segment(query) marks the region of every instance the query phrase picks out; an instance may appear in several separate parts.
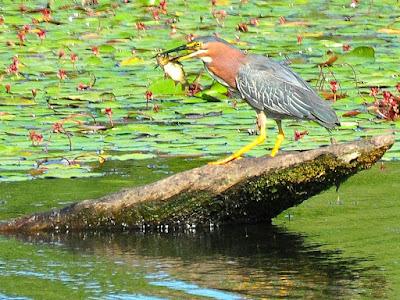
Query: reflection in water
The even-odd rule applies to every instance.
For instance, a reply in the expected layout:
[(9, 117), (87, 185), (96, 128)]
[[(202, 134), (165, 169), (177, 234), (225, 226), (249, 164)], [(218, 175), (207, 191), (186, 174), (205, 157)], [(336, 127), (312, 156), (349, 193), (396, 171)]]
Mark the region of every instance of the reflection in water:
[(116, 294), (108, 295), (105, 297), (101, 297), (104, 298), (107, 300), (164, 300), (164, 298), (155, 297), (147, 296), (136, 294), (127, 294), (121, 293), (123, 294)]
[(215, 299), (232, 300), (238, 300), (243, 298), (239, 295), (233, 294), (228, 292), (222, 291), (216, 290), (218, 289), (203, 288), (195, 284), (179, 280), (175, 280), (165, 273), (160, 273), (147, 276), (146, 277), (152, 280), (149, 283), (154, 285), (182, 291), (190, 295), (200, 296), (207, 297)]
[[(193, 296), (221, 299), (234, 299), (272, 297), (296, 298), (301, 297), (351, 297), (361, 294), (369, 294), (373, 289), (376, 295), (385, 289), (385, 280), (370, 270), (363, 269), (361, 260), (342, 260), (339, 253), (331, 252), (321, 252), (316, 245), (306, 245), (301, 236), (287, 232), (277, 227), (265, 225), (226, 227), (194, 232), (143, 233), (106, 234), (101, 233), (58, 235), (44, 235), (18, 238), (29, 242), (51, 244), (61, 253), (66, 251), (84, 255), (86, 260), (106, 261), (125, 267), (121, 269), (116, 267), (115, 272), (128, 272), (130, 268), (139, 267), (144, 269), (143, 278), (151, 285), (181, 292), (189, 299)], [(130, 299), (130, 296), (117, 289), (111, 290), (112, 296), (108, 295), (109, 299)], [(95, 278), (87, 278), (88, 283)], [(168, 292), (163, 294), (168, 297)]]

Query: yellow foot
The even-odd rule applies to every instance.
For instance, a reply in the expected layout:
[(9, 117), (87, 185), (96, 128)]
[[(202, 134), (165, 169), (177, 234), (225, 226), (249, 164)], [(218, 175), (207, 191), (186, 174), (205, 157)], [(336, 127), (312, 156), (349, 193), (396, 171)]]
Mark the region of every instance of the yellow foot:
[(274, 148), (275, 149), (272, 149), (270, 156), (273, 157), (275, 157), (277, 154), (279, 150)]
[(242, 157), (237, 157), (233, 155), (229, 156), (223, 159), (207, 163), (210, 165), (223, 165), (234, 160), (242, 159)]
[[(280, 132), (277, 137), (275, 144), (272, 150), (270, 155), (271, 157), (275, 157), (278, 152), (280, 148), (280, 146), (284, 139), (284, 134), (282, 133), (284, 132)], [(281, 129), (279, 130), (281, 131)]]
[[(265, 132), (266, 126), (266, 117), (263, 111), (259, 111), (257, 116), (257, 120), (258, 126), (260, 130), (260, 135), (254, 140), (250, 143), (234, 153), (226, 158), (215, 162), (211, 162), (210, 164), (215, 165), (220, 165), (225, 164), (236, 159), (240, 159), (242, 155), (249, 151), (256, 146), (262, 143), (266, 138), (266, 130)], [(279, 148), (279, 145), (275, 147), (275, 148)]]

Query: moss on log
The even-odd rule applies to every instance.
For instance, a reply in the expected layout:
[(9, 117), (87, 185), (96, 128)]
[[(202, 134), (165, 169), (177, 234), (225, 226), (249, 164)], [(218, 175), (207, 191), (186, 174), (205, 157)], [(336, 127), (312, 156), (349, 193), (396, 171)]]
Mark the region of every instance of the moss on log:
[(232, 223), (251, 223), (268, 221), (283, 211), (332, 186), (337, 185), (359, 171), (371, 167), (394, 144), (394, 135), (373, 137), (372, 139), (343, 144), (338, 144), (303, 152), (283, 153), (276, 157), (246, 158), (220, 166), (208, 165), (183, 172), (148, 185), (128, 189), (94, 200), (86, 200), (61, 209), (20, 218), (0, 224), (0, 232), (7, 233), (23, 232), (27, 233), (45, 231), (57, 232), (95, 230), (108, 230), (117, 231), (139, 229), (144, 227), (165, 225), (172, 226)]

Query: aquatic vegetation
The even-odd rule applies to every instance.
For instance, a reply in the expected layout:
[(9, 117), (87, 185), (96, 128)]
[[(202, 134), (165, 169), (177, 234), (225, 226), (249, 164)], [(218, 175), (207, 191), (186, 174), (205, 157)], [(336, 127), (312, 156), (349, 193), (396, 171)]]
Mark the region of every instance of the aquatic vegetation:
[[(389, 91), (385, 90), (379, 93), (379, 89), (375, 87), (371, 89), (371, 95), (373, 95), (375, 100), (371, 109), (381, 118), (390, 121), (394, 121), (400, 118), (400, 107), (399, 109), (400, 101), (400, 97), (393, 94)], [(397, 92), (400, 92), (400, 82), (396, 86)]]
[[(245, 50), (265, 55), (290, 63), (292, 68), (315, 87), (327, 101), (337, 100), (333, 105), (339, 115), (350, 114), (342, 119), (342, 127), (332, 133), (337, 141), (346, 141), (385, 132), (397, 131), (399, 127), (396, 115), (397, 92), (393, 88), (398, 82), (399, 72), (392, 59), (398, 56), (398, 48), (387, 46), (396, 43), (399, 33), (398, 22), (392, 22), (396, 12), (391, 1), (345, 3), (317, 1), (296, 1), (290, 5), (285, 1), (268, 2), (219, 0), (199, 3), (180, 0), (162, 1), (52, 1), (48, 7), (31, 0), (21, 3), (5, 0), (0, 9), (0, 140), (0, 181), (24, 180), (39, 177), (63, 177), (68, 173), (80, 177), (96, 175), (95, 169), (102, 160), (135, 159), (160, 155), (190, 155), (217, 156), (246, 144), (255, 128), (253, 112), (250, 107), (227, 94), (226, 89), (212, 82), (211, 78), (200, 73), (202, 65), (188, 62), (184, 66), (189, 86), (186, 90), (172, 80), (164, 78), (153, 57), (162, 49), (172, 48), (197, 36), (214, 34), (221, 36)], [(286, 121), (283, 126), (290, 130), (310, 133), (296, 141), (294, 136), (285, 141), (282, 150), (315, 148), (330, 142), (330, 137), (315, 124)], [(64, 158), (78, 163), (73, 165), (54, 164), (51, 171), (38, 172), (42, 160), (62, 162)], [(250, 153), (255, 156), (265, 155), (272, 146), (272, 137), (266, 144)], [(389, 91), (394, 97), (385, 99), (382, 94), (370, 95), (370, 87), (380, 87), (380, 91)], [(73, 121), (61, 122), (63, 130), (54, 132), (53, 125), (73, 115), (79, 116)], [(395, 145), (383, 158), (390, 159), (399, 157), (399, 146)], [(334, 93), (329, 86), (333, 80), (340, 85)], [(274, 122), (270, 120), (268, 137), (277, 134), (272, 130)]]

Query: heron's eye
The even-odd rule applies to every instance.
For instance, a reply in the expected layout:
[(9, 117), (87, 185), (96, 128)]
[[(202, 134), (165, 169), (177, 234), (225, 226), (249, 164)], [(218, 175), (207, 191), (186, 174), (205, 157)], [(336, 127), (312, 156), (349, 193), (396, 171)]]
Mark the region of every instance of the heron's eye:
[(190, 47), (191, 48), (192, 48), (196, 50), (200, 50), (202, 47), (202, 43), (200, 42), (193, 42), (189, 45)]

